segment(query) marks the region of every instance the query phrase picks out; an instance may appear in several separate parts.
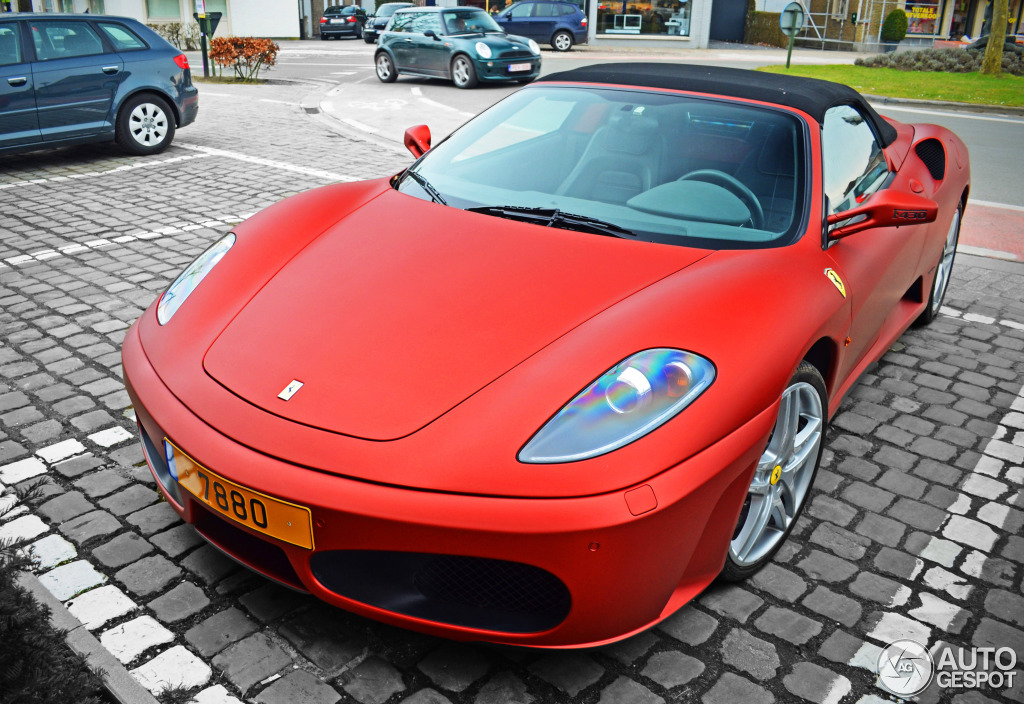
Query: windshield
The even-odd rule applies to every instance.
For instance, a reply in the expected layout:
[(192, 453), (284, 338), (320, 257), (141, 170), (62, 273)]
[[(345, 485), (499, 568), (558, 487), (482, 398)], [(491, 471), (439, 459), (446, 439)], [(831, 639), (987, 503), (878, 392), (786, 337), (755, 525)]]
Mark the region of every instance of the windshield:
[(582, 215), (649, 241), (710, 248), (756, 248), (788, 244), (798, 236), (802, 225), (806, 186), (803, 127), (796, 117), (779, 110), (717, 100), (628, 89), (536, 86), (517, 92), (475, 118), (430, 151), (414, 166), (418, 178), (404, 178), (397, 184), (400, 191), (455, 207), (516, 219), (533, 219), (538, 212)]
[(474, 33), (497, 32), (501, 33), (505, 32), (487, 12), (473, 8), (447, 10), (442, 13), (446, 27), (446, 34), (451, 35)]
[(391, 16), (399, 9), (403, 9), (411, 6), (406, 4), (385, 4), (376, 12), (376, 17), (381, 18), (386, 18)]

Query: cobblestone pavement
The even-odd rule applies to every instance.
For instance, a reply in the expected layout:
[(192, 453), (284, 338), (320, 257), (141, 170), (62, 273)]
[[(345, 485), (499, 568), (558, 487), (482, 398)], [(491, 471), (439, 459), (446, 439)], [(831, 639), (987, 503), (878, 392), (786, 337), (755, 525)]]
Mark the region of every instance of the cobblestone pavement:
[[(239, 219), (292, 193), (339, 179), (386, 175), (410, 162), (397, 151), (333, 131), (298, 107), (315, 86), (216, 87), (204, 92), (201, 116), (164, 155), (147, 159), (122, 156), (112, 145), (0, 158), (0, 485), (17, 486), (42, 478), (45, 496), (33, 506), (16, 505), (0, 525), (0, 536), (23, 539), (37, 550), (40, 579), (137, 679), (156, 693), (169, 685), (182, 685), (203, 702), (409, 702), (413, 704), (526, 702), (649, 703), (887, 702), (872, 673), (879, 650), (897, 637), (912, 637), (933, 645), (1011, 647), (1024, 659), (1023, 537), (1024, 517), (1024, 266), (961, 256), (944, 313), (929, 329), (909, 331), (853, 389), (832, 425), (815, 495), (789, 543), (769, 567), (743, 586), (716, 586), (661, 625), (617, 645), (585, 651), (547, 652), (453, 643), (369, 622), (268, 583), (221, 556), (161, 502), (141, 455), (121, 378), (119, 346), (126, 329), (186, 263)], [(923, 702), (1024, 702), (1020, 673), (1012, 689), (926, 691)]]

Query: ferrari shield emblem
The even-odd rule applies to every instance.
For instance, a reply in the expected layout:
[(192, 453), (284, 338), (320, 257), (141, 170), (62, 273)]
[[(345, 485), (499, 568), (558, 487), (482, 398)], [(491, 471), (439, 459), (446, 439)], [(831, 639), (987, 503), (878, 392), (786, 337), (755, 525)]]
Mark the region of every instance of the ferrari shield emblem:
[(293, 380), (278, 394), (278, 398), (287, 401), (305, 384), (297, 380)]
[(826, 268), (824, 272), (825, 276), (835, 285), (837, 289), (844, 298), (847, 296), (844, 283), (836, 271), (831, 268)]

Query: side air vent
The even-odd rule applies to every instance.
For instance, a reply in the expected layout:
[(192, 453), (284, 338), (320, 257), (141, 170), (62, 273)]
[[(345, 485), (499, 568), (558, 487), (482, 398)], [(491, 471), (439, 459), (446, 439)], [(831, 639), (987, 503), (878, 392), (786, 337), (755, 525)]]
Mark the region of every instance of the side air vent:
[(915, 151), (917, 155), (925, 165), (934, 180), (939, 181), (943, 179), (945, 174), (946, 158), (944, 149), (940, 141), (936, 139), (924, 139), (915, 146)]

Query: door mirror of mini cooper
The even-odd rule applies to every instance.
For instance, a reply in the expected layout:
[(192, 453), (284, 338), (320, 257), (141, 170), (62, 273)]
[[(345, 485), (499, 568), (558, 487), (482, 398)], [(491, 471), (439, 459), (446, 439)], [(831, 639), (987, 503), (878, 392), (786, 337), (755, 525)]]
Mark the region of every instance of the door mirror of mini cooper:
[(829, 240), (837, 240), (867, 229), (929, 223), (937, 218), (938, 205), (933, 201), (915, 194), (902, 192), (894, 189), (883, 189), (870, 196), (864, 203), (845, 211), (828, 216)]
[(429, 29), (424, 32), (424, 36), (432, 38), (435, 40), (440, 40), (440, 38), (433, 29)]
[(404, 137), (404, 144), (414, 157), (418, 158), (431, 148), (431, 134), (428, 125), (417, 125), (406, 130)]

